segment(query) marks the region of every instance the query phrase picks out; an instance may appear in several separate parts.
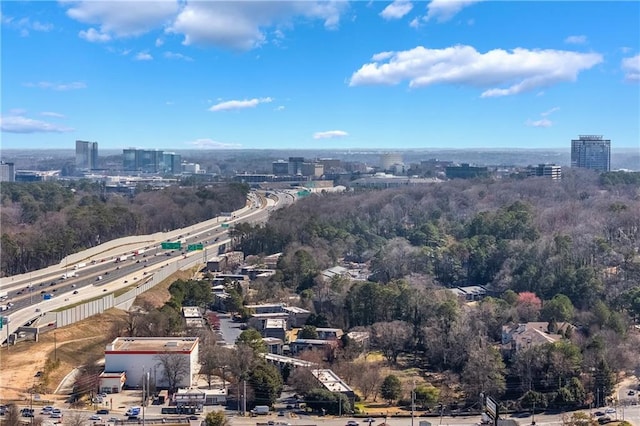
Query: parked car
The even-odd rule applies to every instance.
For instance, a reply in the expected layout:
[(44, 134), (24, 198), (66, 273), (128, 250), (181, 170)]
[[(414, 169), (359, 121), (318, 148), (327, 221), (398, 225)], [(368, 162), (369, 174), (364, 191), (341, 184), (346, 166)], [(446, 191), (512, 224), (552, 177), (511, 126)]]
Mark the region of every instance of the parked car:
[(100, 421), (102, 420), (100, 416), (94, 414), (89, 417), (89, 420), (94, 421)]
[(109, 414), (109, 410), (107, 409), (100, 409), (96, 411), (96, 414), (102, 415), (106, 415)]
[(354, 420), (349, 420), (346, 424), (346, 426), (358, 426), (358, 422)]

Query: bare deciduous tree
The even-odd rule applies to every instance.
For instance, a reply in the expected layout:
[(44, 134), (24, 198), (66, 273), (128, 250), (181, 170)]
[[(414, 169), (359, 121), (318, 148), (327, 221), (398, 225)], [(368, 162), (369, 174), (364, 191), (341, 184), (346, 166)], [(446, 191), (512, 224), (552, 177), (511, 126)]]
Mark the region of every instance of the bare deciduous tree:
[(190, 367), (189, 358), (179, 353), (166, 352), (155, 356), (155, 358), (162, 367), (162, 376), (168, 387), (169, 393), (172, 394), (177, 390), (180, 383), (186, 375), (190, 374)]

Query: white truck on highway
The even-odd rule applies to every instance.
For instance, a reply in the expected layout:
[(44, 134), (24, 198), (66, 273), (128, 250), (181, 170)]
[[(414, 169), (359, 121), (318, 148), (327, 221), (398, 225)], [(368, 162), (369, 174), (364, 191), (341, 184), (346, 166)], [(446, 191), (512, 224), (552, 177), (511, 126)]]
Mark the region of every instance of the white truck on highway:
[(127, 255), (123, 255), (116, 258), (115, 262), (117, 263), (125, 261), (130, 257)]
[(80, 263), (79, 263), (74, 266), (75, 271), (76, 270), (86, 266), (87, 264), (84, 262)]
[(6, 291), (0, 291), (0, 300), (4, 300), (4, 299), (8, 298), (8, 292)]
[(77, 275), (74, 271), (70, 271), (63, 274), (61, 278), (63, 279), (67, 279), (72, 277), (76, 277)]

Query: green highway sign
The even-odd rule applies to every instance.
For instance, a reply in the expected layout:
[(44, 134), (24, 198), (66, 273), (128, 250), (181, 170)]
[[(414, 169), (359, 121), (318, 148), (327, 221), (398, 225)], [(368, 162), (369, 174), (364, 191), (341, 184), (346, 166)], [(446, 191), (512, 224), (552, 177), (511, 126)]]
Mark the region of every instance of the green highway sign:
[(223, 228), (229, 228), (229, 224), (227, 223), (222, 223), (221, 226)]
[(204, 250), (202, 242), (197, 244), (190, 244), (187, 246), (187, 250), (189, 251)]
[(182, 245), (181, 246), (181, 242), (162, 242), (161, 244), (161, 248), (164, 249), (181, 249)]

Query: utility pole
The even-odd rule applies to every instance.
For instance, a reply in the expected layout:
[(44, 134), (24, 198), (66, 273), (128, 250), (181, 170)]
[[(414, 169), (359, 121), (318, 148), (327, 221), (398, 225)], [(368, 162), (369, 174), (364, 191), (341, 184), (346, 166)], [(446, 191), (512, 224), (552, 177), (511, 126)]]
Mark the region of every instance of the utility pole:
[(414, 426), (414, 421), (415, 401), (415, 380), (414, 378), (413, 382), (411, 394), (411, 426)]
[(56, 361), (58, 360), (57, 355), (57, 343), (56, 336), (56, 332), (55, 329), (53, 334), (54, 336), (54, 361)]
[(144, 426), (145, 424), (145, 405), (146, 400), (145, 389), (145, 381), (146, 383), (145, 376), (144, 368), (143, 366), (142, 386), (142, 425)]
[(244, 379), (243, 382), (243, 416), (246, 416), (246, 406), (247, 402), (246, 397), (247, 388), (246, 383), (246, 379)]

